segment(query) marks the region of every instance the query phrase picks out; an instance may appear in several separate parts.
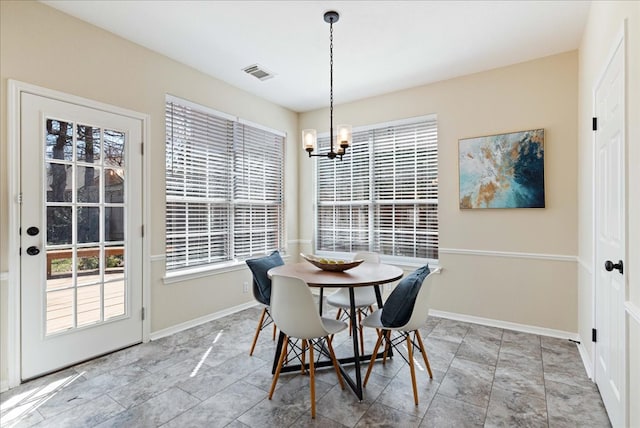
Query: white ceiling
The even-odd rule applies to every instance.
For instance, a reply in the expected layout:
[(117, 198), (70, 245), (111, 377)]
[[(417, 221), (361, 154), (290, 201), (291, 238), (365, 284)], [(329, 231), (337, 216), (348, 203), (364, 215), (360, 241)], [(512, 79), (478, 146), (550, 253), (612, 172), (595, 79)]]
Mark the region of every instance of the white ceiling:
[[(323, 13), (332, 9), (340, 12), (340, 20), (334, 26), (334, 103), (338, 104), (568, 51), (578, 47), (589, 9), (588, 1), (319, 1), (166, 1), (51, 0), (44, 3), (275, 103), (299, 112), (329, 106), (329, 25), (323, 21)], [(243, 72), (243, 68), (257, 63), (277, 75), (272, 79), (261, 81)]]

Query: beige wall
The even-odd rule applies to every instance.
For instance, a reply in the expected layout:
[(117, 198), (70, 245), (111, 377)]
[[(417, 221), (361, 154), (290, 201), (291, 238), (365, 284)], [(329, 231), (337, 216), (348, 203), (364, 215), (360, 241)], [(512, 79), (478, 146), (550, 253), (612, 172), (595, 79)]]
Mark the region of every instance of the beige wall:
[[(334, 116), (337, 121), (357, 126), (434, 113), (438, 116), (439, 158), (439, 179), (440, 263), (445, 269), (433, 288), (434, 309), (570, 332), (577, 332), (576, 256), (577, 250), (576, 220), (577, 212), (576, 186), (577, 172), (576, 146), (577, 142), (577, 52), (575, 51), (512, 66), (467, 76), (336, 107)], [(545, 161), (546, 209), (462, 210), (458, 209), (458, 139), (534, 128), (545, 128)], [(300, 221), (300, 237), (311, 241), (313, 226), (313, 172), (311, 168), (301, 168)], [(323, 110), (301, 114), (300, 127), (327, 130), (328, 110)], [(458, 250), (480, 250), (500, 253), (483, 256), (461, 254)], [(554, 260), (554, 256), (570, 256), (568, 261)], [(551, 260), (537, 259), (532, 254), (550, 256)], [(300, 154), (300, 162), (311, 162)]]
[[(164, 163), (165, 149), (164, 112), (165, 94), (169, 93), (297, 136), (297, 114), (256, 97), (83, 22), (36, 2), (16, 2), (0, 1), (0, 72), (2, 92), (0, 102), (2, 107), (0, 144), (0, 273), (8, 271), (7, 248), (8, 205), (7, 172), (7, 79), (13, 79), (118, 106), (150, 115), (150, 135), (145, 148), (150, 160), (151, 221), (147, 228), (153, 258), (151, 269), (151, 331), (156, 331), (253, 300), (251, 293), (242, 293), (242, 281), (251, 279), (247, 269), (171, 285), (163, 284), (164, 268)], [(286, 233), (291, 240), (297, 239), (297, 215), (295, 202), (297, 193), (297, 163), (288, 162), (285, 173)], [(7, 280), (0, 282), (0, 309), (2, 325), (0, 332), (0, 379), (4, 385), (7, 378), (7, 319)], [(286, 158), (295, 159), (296, 141), (286, 147)], [(291, 250), (297, 255), (297, 247)]]
[[(628, 150), (627, 155), (627, 254), (625, 262), (625, 272), (628, 288), (627, 299), (636, 309), (640, 308), (640, 195), (638, 188), (640, 177), (640, 1), (599, 1), (592, 4), (580, 49), (579, 74), (579, 143), (578, 149), (580, 170), (578, 190), (579, 202), (579, 248), (580, 268), (578, 289), (579, 293), (579, 332), (585, 339), (593, 326), (593, 272), (597, 269), (593, 265), (593, 232), (592, 143), (591, 118), (593, 114), (593, 90), (612, 52), (616, 38), (626, 23), (626, 69), (627, 83), (626, 130)], [(628, 396), (629, 426), (640, 426), (640, 376), (640, 325), (632, 318), (628, 316), (628, 366), (629, 392)], [(587, 346), (589, 356), (593, 362), (593, 347)]]

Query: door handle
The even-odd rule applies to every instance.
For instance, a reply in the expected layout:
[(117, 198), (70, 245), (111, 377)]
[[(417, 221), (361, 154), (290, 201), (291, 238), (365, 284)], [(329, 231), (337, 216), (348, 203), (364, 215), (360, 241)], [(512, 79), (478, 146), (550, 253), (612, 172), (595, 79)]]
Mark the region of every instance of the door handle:
[(623, 274), (623, 261), (619, 259), (619, 262), (615, 264), (612, 261), (608, 260), (605, 263), (605, 269), (610, 272), (614, 269), (618, 269), (620, 274)]
[(40, 253), (40, 251), (37, 247), (33, 246), (29, 247), (28, 247), (26, 251), (28, 255), (34, 256)]

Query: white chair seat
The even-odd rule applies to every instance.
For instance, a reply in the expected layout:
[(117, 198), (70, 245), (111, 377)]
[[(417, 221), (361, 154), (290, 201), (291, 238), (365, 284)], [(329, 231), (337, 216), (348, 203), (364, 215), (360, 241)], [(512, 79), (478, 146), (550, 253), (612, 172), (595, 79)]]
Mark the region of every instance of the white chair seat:
[(324, 317), (320, 317), (323, 324), (324, 328), (329, 335), (335, 334), (347, 328), (347, 324), (342, 321), (337, 320)]
[(382, 311), (380, 308), (362, 320), (362, 326), (378, 329), (396, 330), (395, 328), (383, 326), (381, 319)]
[[(375, 292), (373, 286), (369, 286), (365, 287), (358, 287), (354, 288), (354, 302), (356, 308), (362, 308), (371, 306), (377, 303)], [(327, 303), (335, 307), (343, 309), (350, 309), (350, 304), (349, 289), (343, 288), (327, 297)]]

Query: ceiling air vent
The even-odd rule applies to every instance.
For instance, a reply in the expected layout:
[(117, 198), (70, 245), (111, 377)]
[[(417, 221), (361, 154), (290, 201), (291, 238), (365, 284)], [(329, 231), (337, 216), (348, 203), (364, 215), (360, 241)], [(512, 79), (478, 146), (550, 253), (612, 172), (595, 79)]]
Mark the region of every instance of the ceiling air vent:
[(262, 81), (267, 80), (275, 76), (274, 74), (258, 64), (255, 64), (244, 68), (243, 71), (253, 76)]

